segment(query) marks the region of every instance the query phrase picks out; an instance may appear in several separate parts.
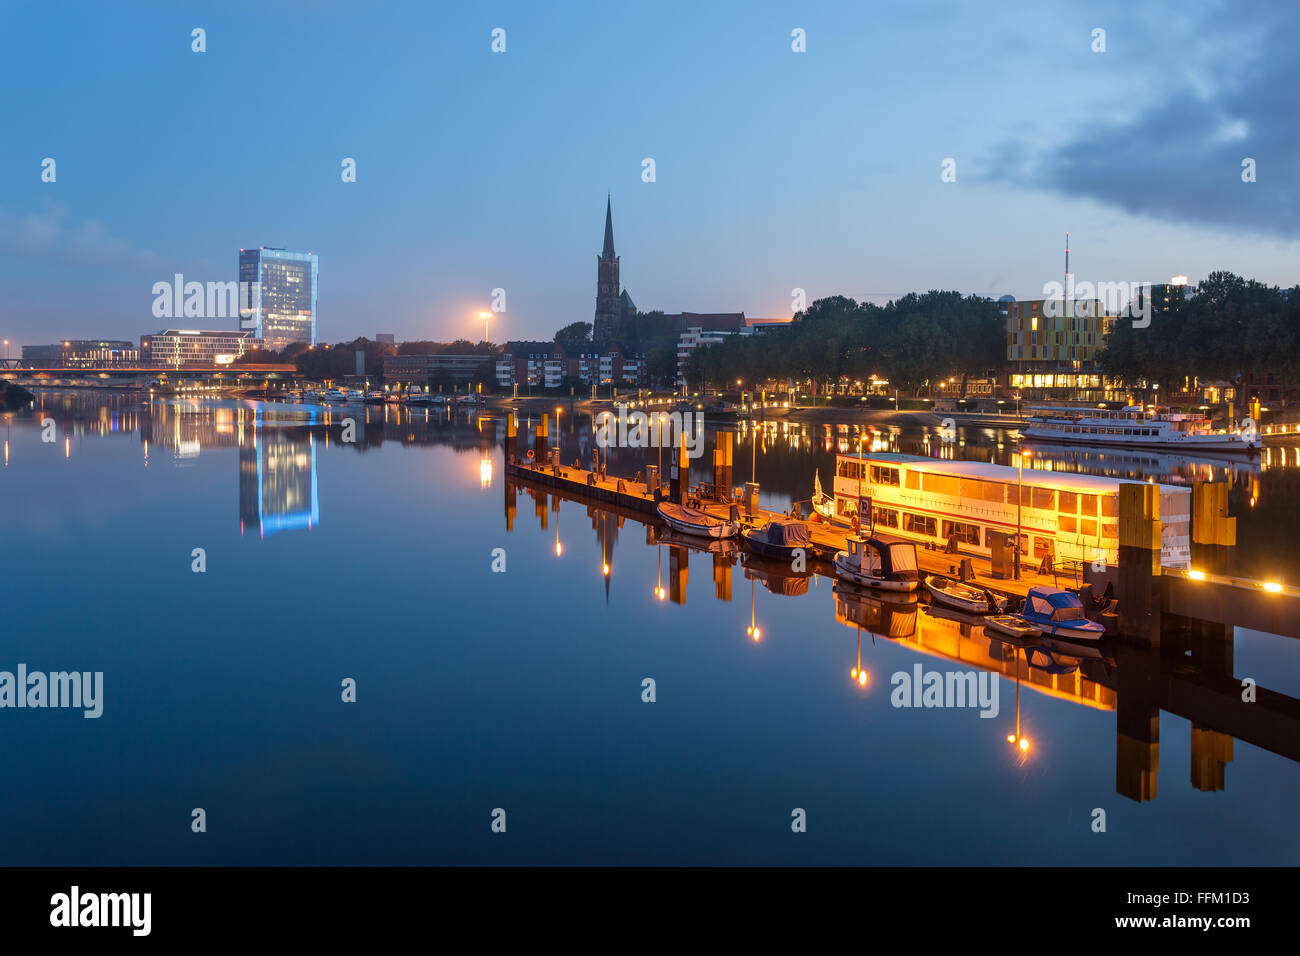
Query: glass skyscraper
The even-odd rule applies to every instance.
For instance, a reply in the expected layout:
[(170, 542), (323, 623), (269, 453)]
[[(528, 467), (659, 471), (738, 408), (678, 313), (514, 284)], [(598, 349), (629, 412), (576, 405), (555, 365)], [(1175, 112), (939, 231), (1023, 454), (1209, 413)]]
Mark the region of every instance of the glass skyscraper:
[(318, 258), (315, 254), (290, 252), (280, 248), (263, 247), (255, 249), (241, 249), (239, 263), (241, 329), (254, 332), (254, 337), (263, 340), (265, 348), (279, 351), (294, 342), (316, 344), (316, 327)]

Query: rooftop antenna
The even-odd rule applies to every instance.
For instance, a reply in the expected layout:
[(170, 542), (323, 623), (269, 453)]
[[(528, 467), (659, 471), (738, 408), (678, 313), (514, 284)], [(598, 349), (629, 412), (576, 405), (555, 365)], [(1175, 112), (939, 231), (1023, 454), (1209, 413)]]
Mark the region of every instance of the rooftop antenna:
[(1069, 232), (1067, 231), (1065, 238), (1065, 270), (1063, 290), (1063, 299), (1068, 305), (1066, 315), (1072, 315), (1073, 311), (1072, 298), (1072, 290), (1071, 275), (1069, 265)]

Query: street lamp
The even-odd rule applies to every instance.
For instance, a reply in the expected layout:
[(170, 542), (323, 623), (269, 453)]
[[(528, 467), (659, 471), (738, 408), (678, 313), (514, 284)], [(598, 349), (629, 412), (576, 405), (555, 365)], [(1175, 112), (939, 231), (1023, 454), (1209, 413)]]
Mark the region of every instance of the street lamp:
[(478, 316), (482, 320), (484, 321), (485, 327), (485, 336), (484, 341), (485, 343), (489, 342), (488, 329), (489, 331), (489, 323), (492, 313), (487, 311), (481, 311)]

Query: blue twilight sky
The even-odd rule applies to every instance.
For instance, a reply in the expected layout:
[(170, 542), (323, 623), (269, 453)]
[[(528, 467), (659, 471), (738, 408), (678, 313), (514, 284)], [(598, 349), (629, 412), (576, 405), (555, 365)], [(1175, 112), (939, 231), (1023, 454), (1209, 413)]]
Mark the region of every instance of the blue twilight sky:
[[(388, 330), (400, 338), (482, 336), (473, 316), (503, 287), (508, 310), (491, 325), (492, 338), (547, 337), (567, 322), (592, 318), (606, 191), (611, 192), (623, 282), (640, 308), (790, 315), (792, 290), (877, 299), (931, 287), (1032, 298), (1062, 273), (1063, 234), (1069, 230), (1077, 281), (1161, 280), (1224, 268), (1284, 286), (1296, 284), (1300, 140), (1293, 99), (1300, 71), (1292, 46), (1298, 14), (1270, 2), (1194, 3), (549, 3), (137, 2), (9, 4), (0, 41), (5, 108), (0, 139), (0, 335), (19, 345), (76, 337), (136, 338), (162, 324), (151, 313), (153, 283), (182, 272), (189, 280), (235, 280), (240, 246), (271, 245), (320, 254), (319, 338), (331, 342)], [(357, 159), (357, 183), (340, 182), (342, 158)], [(192, 28), (206, 29), (207, 53), (191, 52)], [(941, 162), (956, 159), (957, 182), (941, 183)], [(56, 159), (57, 182), (41, 182), (43, 158)], [(1242, 183), (1242, 158), (1256, 160), (1257, 182)], [(792, 29), (806, 30), (806, 53), (791, 52)], [(490, 51), (495, 27), (506, 29), (506, 53)], [(641, 181), (643, 158), (655, 159), (657, 182)], [(1096, 27), (1105, 28), (1105, 53), (1091, 51)]]

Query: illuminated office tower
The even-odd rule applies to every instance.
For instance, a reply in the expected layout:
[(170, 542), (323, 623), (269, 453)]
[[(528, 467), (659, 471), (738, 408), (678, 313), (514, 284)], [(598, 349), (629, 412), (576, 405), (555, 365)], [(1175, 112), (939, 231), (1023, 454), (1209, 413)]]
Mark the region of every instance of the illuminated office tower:
[(240, 249), (239, 265), (241, 329), (254, 332), (254, 337), (263, 341), (265, 348), (278, 351), (295, 342), (316, 344), (318, 256), (311, 253), (297, 253), (271, 247)]

